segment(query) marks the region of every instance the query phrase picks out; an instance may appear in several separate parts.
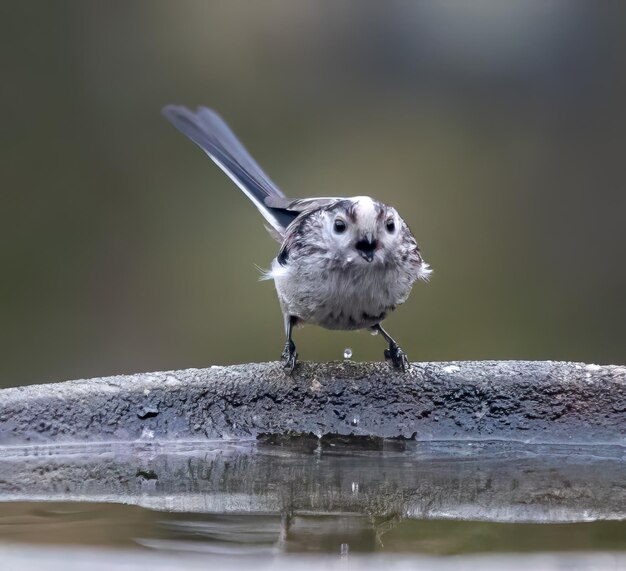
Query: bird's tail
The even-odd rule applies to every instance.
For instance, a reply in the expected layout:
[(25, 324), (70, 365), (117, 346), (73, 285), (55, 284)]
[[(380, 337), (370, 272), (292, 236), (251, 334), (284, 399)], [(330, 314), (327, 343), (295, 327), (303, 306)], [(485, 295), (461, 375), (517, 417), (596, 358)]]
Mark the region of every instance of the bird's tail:
[(293, 215), (281, 209), (269, 207), (265, 204), (265, 199), (272, 196), (283, 197), (285, 196), (264, 172), (217, 113), (210, 109), (200, 106), (195, 113), (184, 106), (168, 105), (162, 109), (163, 115), (179, 130), (206, 152), (210, 157), (253, 202), (264, 217), (280, 237), (293, 219)]

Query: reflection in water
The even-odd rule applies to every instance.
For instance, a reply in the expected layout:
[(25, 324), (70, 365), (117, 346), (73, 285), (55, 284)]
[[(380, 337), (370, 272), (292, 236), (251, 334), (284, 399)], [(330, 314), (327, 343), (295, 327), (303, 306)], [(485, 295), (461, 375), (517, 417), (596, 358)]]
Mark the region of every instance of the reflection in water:
[(437, 556), (486, 553), (626, 551), (626, 523), (613, 521), (566, 524), (535, 524), (404, 519), (396, 517), (386, 519), (353, 514), (287, 516), (252, 514), (195, 514), (172, 512), (159, 512), (141, 507), (112, 504), (16, 502), (0, 504), (0, 544), (7, 542), (25, 544), (74, 545), (140, 548), (171, 552), (184, 552), (216, 555), (270, 557), (282, 554), (332, 554), (345, 558), (355, 554), (390, 553), (411, 553)]
[(346, 558), (359, 553), (406, 552), (432, 555), (489, 552), (596, 550), (626, 550), (626, 523), (622, 521), (626, 515), (626, 486), (624, 453), (622, 448), (530, 446), (495, 443), (425, 443), (345, 439), (323, 440), (303, 438), (267, 442), (161, 445), (157, 443), (118, 445), (14, 448), (0, 450), (0, 541), (39, 543), (109, 545), (229, 555), (273, 556), (280, 553), (327, 553)]

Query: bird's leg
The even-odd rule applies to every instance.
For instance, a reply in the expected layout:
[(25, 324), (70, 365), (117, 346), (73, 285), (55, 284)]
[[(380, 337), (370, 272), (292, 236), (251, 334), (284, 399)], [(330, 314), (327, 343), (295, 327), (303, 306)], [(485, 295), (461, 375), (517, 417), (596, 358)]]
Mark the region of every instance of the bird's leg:
[(390, 360), (392, 364), (395, 368), (400, 368), (404, 372), (409, 368), (410, 364), (406, 355), (393, 338), (384, 330), (380, 324), (378, 324), (371, 327), (372, 331), (379, 332), (388, 343), (390, 348), (384, 350), (384, 355), (386, 360)]
[(284, 366), (285, 370), (287, 370), (289, 374), (292, 374), (295, 368), (297, 361), (297, 357), (298, 357), (295, 344), (292, 339), (292, 331), (293, 327), (297, 322), (297, 317), (293, 316), (289, 316), (287, 323), (287, 340), (281, 358), (285, 361)]

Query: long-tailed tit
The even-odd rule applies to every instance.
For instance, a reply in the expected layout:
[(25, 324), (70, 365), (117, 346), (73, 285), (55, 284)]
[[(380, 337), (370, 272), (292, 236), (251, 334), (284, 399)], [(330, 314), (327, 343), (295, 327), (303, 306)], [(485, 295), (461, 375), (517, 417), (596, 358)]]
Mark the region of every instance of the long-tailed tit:
[(292, 373), (298, 359), (292, 336), (293, 327), (300, 324), (314, 324), (328, 329), (345, 330), (368, 329), (383, 336), (389, 345), (384, 354), (394, 367), (405, 370), (409, 364), (407, 357), (397, 343), (380, 325), (383, 320), (407, 299), (413, 284), (418, 279), (427, 280), (431, 272), (428, 264), (424, 262), (412, 233), (395, 209), (367, 196), (288, 199), (262, 170), (217, 113), (201, 106), (196, 113), (182, 106), (169, 105), (163, 109), (163, 114), (182, 132), (206, 152), (210, 157), (252, 201), (269, 224), (267, 228), (282, 246), (265, 277), (274, 281), (284, 318), (287, 341), (282, 355), (287, 370)]

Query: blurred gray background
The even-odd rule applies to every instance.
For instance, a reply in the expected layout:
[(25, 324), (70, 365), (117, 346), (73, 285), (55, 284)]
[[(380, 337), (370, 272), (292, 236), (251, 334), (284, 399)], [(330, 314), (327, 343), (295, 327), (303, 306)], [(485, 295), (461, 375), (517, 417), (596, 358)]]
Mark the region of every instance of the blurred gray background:
[[(417, 284), (409, 301), (385, 323), (413, 360), (482, 359), (558, 359), (622, 363), (626, 362), (626, 192), (626, 96), (624, 11), (618, 2), (520, 0), (463, 2), (123, 1), (48, 2), (6, 1), (1, 6), (3, 67), (0, 190), (0, 386), (139, 371), (195, 367), (278, 358), (283, 345), (282, 320), (271, 282), (259, 283), (255, 263), (266, 268), (277, 250), (254, 207), (212, 162), (159, 115), (164, 104), (208, 105), (221, 113), (275, 182), (290, 196), (371, 194), (397, 207), (411, 227), (435, 272), (430, 284)], [(384, 342), (365, 333), (341, 333), (306, 327), (295, 336), (303, 360), (338, 360), (349, 345), (357, 360), (381, 360)]]

